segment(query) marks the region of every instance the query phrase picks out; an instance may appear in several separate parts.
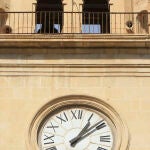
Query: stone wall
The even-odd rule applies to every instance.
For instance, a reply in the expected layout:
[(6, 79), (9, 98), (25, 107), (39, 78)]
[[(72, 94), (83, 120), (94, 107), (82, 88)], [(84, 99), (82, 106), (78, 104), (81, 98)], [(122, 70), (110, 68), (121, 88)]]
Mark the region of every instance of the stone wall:
[(134, 2), (134, 10), (135, 12), (139, 12), (144, 10), (148, 10), (148, 0), (136, 0), (132, 1)]
[[(21, 1), (15, 0), (11, 0), (10, 10), (13, 11), (30, 11), (35, 10), (35, 5), (33, 4), (36, 4), (36, 0), (25, 0), (27, 1), (19, 0)], [(122, 1), (110, 0), (110, 3), (114, 5), (111, 5), (111, 10), (116, 12), (120, 11), (118, 12), (124, 12), (125, 8), (124, 7), (124, 1)], [(65, 0), (62, 2), (66, 5), (68, 5), (68, 8), (67, 9), (71, 8), (72, 5), (70, 4), (73, 3), (69, 0)], [(79, 3), (83, 3), (82, 0), (76, 0), (77, 5)], [(75, 5), (74, 10), (76, 10), (76, 6)]]
[[(150, 149), (150, 118), (150, 103), (149, 99), (150, 81), (150, 67), (149, 62), (150, 54), (149, 39), (140, 36), (135, 38), (127, 37), (120, 37), (125, 40), (118, 42), (118, 37), (106, 40), (106, 37), (96, 38), (94, 42), (90, 42), (91, 46), (88, 47), (87, 37), (82, 39), (82, 43), (77, 43), (81, 40), (74, 39), (74, 44), (70, 44), (64, 45), (60, 39), (57, 39), (62, 47), (58, 48), (59, 44), (51, 44), (48, 46), (46, 40), (38, 41), (40, 39), (20, 40), (16, 41), (13, 47), (9, 36), (8, 40), (5, 36), (5, 44), (1, 36), (0, 61), (0, 111), (0, 133), (1, 137), (0, 144), (0, 149), (9, 150), (9, 149), (22, 150), (27, 150), (26, 143), (29, 125), (33, 118), (40, 108), (53, 99), (61, 96), (72, 95), (83, 95), (96, 97), (101, 99), (111, 105), (119, 114), (126, 123), (128, 127), (131, 136), (130, 143), (130, 150), (146, 150)], [(27, 45), (20, 44), (24, 41)], [(54, 41), (54, 39), (49, 39), (50, 41)], [(14, 37), (11, 41), (15, 41)], [(88, 48), (83, 48), (85, 46)]]
[(3, 9), (1, 10), (0, 11), (9, 11), (10, 5), (10, 0), (0, 0), (0, 9)]

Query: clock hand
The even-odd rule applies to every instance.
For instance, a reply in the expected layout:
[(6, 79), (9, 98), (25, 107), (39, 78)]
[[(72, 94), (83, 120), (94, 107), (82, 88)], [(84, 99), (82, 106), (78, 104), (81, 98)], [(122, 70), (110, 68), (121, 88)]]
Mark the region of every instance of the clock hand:
[[(83, 133), (84, 135), (84, 133), (88, 128), (90, 125), (90, 121), (93, 116), (93, 112), (89, 118), (87, 123), (78, 135), (77, 137), (81, 136)], [(75, 138), (74, 137), (74, 139), (75, 139)]]
[(85, 131), (82, 135), (76, 137), (70, 141), (71, 146), (74, 147), (75, 147), (78, 142), (82, 140), (86, 137), (93, 133), (94, 132), (106, 126), (106, 125), (103, 121), (105, 120), (102, 120), (98, 122)]
[(79, 137), (83, 135), (86, 130), (87, 130), (90, 125), (90, 121), (93, 116), (93, 112), (89, 118), (87, 123), (81, 131), (76, 137), (71, 140), (70, 139), (70, 143), (72, 143), (78, 139)]
[(76, 137), (71, 140), (70, 139), (70, 143), (73, 143), (80, 137), (84, 134), (90, 125), (90, 124), (89, 120), (87, 123), (81, 131)]
[(84, 134), (84, 133), (88, 128), (90, 125), (90, 121), (94, 114), (92, 113), (90, 117), (89, 118), (87, 123), (81, 131), (76, 137), (71, 140), (70, 139), (70, 143), (74, 143), (72, 142), (76, 141), (76, 139), (77, 139)]
[(71, 140), (70, 139), (70, 143), (71, 145), (77, 141), (79, 140), (77, 139), (80, 139), (82, 135), (86, 134), (88, 132), (101, 123), (103, 120), (102, 120), (98, 122), (89, 128), (84, 131), (86, 132), (82, 132), (83, 134), (78, 135), (74, 138)]
[(79, 142), (90, 135), (96, 131), (101, 129), (102, 128), (106, 126), (106, 125), (107, 124), (103, 123), (97, 126), (97, 127), (90, 131), (85, 134), (81, 137), (75, 142), (71, 145), (74, 147), (75, 147), (78, 142)]
[(78, 135), (78, 136), (82, 136), (88, 128), (90, 126), (90, 122), (87, 122), (87, 123)]

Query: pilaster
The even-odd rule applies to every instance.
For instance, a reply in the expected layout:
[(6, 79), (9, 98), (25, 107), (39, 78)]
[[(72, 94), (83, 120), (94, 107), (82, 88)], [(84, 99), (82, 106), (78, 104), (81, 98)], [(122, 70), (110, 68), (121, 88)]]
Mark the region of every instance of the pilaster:
[(64, 23), (63, 32), (66, 33), (81, 33), (82, 25), (82, 9), (83, 1), (81, 0), (76, 0), (78, 1), (72, 0), (63, 0), (64, 10)]

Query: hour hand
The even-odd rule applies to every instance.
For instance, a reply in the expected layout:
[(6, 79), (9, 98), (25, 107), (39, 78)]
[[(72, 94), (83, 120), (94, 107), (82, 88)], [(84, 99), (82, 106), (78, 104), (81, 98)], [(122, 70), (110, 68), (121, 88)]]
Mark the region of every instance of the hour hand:
[(86, 131), (89, 127), (90, 126), (90, 122), (88, 121), (87, 123), (77, 136), (71, 140), (70, 139), (71, 146), (72, 144), (73, 143), (81, 137)]
[(90, 122), (88, 121), (87, 123), (78, 135), (78, 136), (82, 136), (86, 131), (89, 127), (90, 126)]
[(77, 136), (73, 139), (70, 141), (72, 147), (76, 147), (74, 146), (83, 139), (90, 135), (94, 132), (101, 129), (102, 128), (106, 126), (106, 125), (103, 121), (105, 120), (102, 120), (98, 122), (92, 126), (88, 128), (83, 132), (85, 133), (82, 133), (82, 135)]

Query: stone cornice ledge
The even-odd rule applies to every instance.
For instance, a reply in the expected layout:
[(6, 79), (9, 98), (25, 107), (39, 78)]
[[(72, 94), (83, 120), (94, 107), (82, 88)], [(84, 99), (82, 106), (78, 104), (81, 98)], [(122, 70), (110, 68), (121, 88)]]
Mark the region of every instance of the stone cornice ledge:
[(55, 34), (51, 35), (41, 34), (42, 35), (34, 34), (0, 34), (0, 50), (3, 48), (51, 48), (100, 48), (141, 48), (150, 49), (150, 35), (122, 35), (124, 34), (118, 35), (109, 34), (103, 35), (97, 34), (91, 35), (93, 34)]

